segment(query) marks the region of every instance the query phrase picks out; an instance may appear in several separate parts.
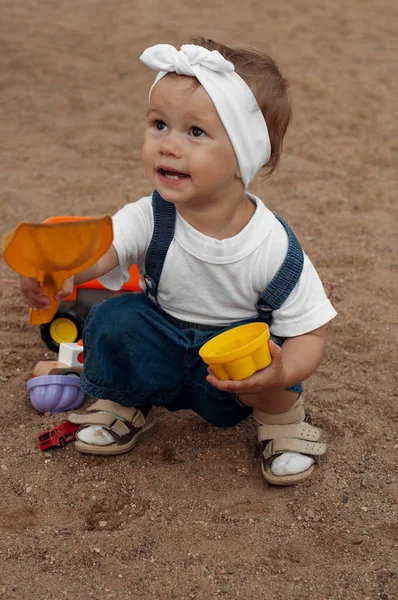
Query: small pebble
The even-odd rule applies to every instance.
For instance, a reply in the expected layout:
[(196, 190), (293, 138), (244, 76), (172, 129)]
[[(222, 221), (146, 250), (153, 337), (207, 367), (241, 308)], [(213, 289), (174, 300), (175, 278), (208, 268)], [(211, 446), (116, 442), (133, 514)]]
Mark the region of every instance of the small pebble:
[(100, 521), (99, 524), (100, 527), (106, 527), (107, 523), (107, 521)]

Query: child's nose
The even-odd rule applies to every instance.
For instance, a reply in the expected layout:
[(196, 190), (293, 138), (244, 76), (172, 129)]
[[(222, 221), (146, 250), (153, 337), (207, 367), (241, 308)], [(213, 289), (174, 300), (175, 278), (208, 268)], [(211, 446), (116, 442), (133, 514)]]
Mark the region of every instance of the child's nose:
[(177, 157), (181, 157), (182, 153), (182, 149), (181, 142), (178, 135), (172, 132), (168, 132), (162, 139), (160, 147), (160, 153), (164, 155), (172, 155)]

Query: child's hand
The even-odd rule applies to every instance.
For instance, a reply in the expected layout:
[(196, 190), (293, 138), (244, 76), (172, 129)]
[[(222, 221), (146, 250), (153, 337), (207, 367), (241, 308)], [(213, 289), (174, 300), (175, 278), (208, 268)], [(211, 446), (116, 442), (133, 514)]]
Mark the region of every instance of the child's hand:
[[(50, 302), (49, 297), (45, 296), (40, 286), (39, 282), (32, 278), (21, 276), (20, 279), (20, 286), (23, 297), (25, 301), (32, 309), (37, 310), (41, 309), (47, 311), (50, 307)], [(64, 281), (61, 289), (54, 296), (55, 301), (59, 301), (73, 292), (73, 276)]]
[(255, 373), (251, 376), (241, 381), (229, 380), (220, 380), (208, 369), (209, 374), (206, 378), (209, 383), (221, 391), (236, 393), (254, 393), (269, 389), (286, 389), (285, 381), (286, 377), (282, 359), (282, 349), (276, 344), (269, 339), (269, 345), (272, 361), (270, 365), (263, 369)]
[(74, 277), (72, 274), (72, 276), (64, 280), (64, 281), (60, 290), (54, 295), (54, 299), (58, 302), (59, 302), (64, 298), (72, 294), (74, 286)]
[(20, 286), (23, 297), (25, 301), (32, 309), (37, 310), (41, 309), (48, 310), (50, 306), (50, 301), (44, 294), (40, 287), (39, 282), (32, 278), (21, 276), (20, 279)]

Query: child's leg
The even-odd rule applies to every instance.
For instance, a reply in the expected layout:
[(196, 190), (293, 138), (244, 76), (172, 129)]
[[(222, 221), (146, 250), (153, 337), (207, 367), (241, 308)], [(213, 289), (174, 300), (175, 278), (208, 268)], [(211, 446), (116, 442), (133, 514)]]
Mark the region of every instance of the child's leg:
[(199, 360), (193, 367), (190, 373), (190, 386), (191, 408), (209, 422), (219, 427), (229, 427), (235, 425), (249, 416), (252, 412), (259, 425), (258, 430), (259, 441), (267, 442), (264, 449), (262, 471), (267, 482), (278, 485), (290, 485), (301, 481), (308, 477), (313, 470), (316, 459), (326, 451), (326, 445), (318, 442), (322, 432), (309, 424), (300, 395), (302, 391), (301, 384), (287, 390), (273, 391), (266, 394), (240, 394), (238, 398), (233, 394), (223, 392), (212, 386), (206, 381), (207, 367)]
[(139, 294), (123, 294), (94, 307), (87, 320), (83, 336), (84, 346), (84, 372), (81, 379), (81, 387), (89, 395), (99, 399), (88, 411), (87, 415), (71, 415), (71, 421), (82, 425), (82, 429), (77, 433), (77, 450), (99, 454), (117, 454), (129, 451), (135, 444), (139, 436), (153, 425), (152, 404), (161, 405), (166, 404), (176, 396), (181, 386), (183, 348), (174, 329), (148, 299)]
[[(260, 441), (273, 440), (273, 446), (267, 445), (264, 451), (272, 451), (267, 460), (266, 470), (270, 471), (275, 480), (271, 482), (280, 485), (286, 485), (300, 481), (305, 478), (312, 472), (315, 460), (311, 454), (323, 453), (327, 449), (324, 444), (307, 445), (320, 436), (320, 432), (306, 423), (305, 426), (296, 427), (307, 419), (301, 397), (302, 385), (294, 386), (288, 390), (274, 390), (267, 393), (249, 394), (240, 394), (238, 398), (233, 394), (223, 392), (212, 386), (206, 381), (207, 367), (199, 360), (191, 374), (192, 392), (192, 409), (207, 420), (217, 426), (225, 427), (232, 426), (245, 419), (252, 412), (254, 404), (254, 416), (259, 423), (258, 434)], [(274, 425), (283, 425), (283, 429), (279, 428), (275, 429)], [(310, 433), (308, 439), (302, 437)], [(283, 443), (279, 442), (279, 438), (284, 439)], [(266, 428), (266, 424), (273, 427)], [(264, 475), (268, 482), (269, 477)], [(278, 449), (273, 452), (273, 447)]]
[(295, 392), (287, 390), (275, 390), (266, 394), (241, 394), (240, 399), (243, 403), (247, 400), (254, 406), (253, 415), (259, 424), (258, 431), (259, 441), (266, 443), (263, 455), (262, 471), (265, 479), (270, 483), (280, 485), (288, 485), (296, 483), (308, 477), (313, 470), (317, 458), (326, 451), (326, 445), (318, 441), (321, 437), (321, 431), (313, 427), (308, 422), (302, 399)]

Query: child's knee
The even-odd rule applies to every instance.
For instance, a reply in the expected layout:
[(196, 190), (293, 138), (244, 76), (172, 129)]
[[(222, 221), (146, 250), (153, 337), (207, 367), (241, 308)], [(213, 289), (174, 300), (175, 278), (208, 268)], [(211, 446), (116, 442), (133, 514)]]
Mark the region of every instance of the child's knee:
[(135, 330), (140, 330), (141, 317), (142, 311), (139, 300), (140, 294), (133, 294), (123, 293), (94, 306), (91, 310), (86, 320), (83, 339), (88, 345), (94, 338), (97, 342), (108, 343), (117, 340), (120, 344), (128, 331), (130, 335)]

